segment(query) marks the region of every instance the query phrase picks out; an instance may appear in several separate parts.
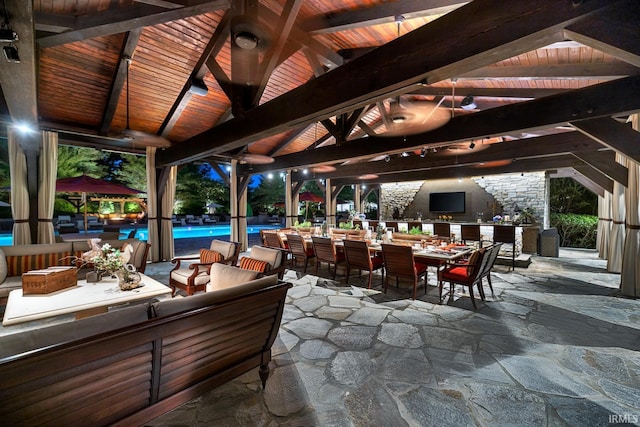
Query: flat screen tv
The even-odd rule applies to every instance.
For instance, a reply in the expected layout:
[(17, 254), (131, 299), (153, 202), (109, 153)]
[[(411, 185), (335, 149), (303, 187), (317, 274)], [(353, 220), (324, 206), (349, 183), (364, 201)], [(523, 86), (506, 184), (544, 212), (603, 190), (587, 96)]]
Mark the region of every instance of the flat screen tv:
[(465, 213), (465, 192), (445, 192), (443, 193), (430, 193), (429, 198), (429, 210), (432, 212), (455, 213)]

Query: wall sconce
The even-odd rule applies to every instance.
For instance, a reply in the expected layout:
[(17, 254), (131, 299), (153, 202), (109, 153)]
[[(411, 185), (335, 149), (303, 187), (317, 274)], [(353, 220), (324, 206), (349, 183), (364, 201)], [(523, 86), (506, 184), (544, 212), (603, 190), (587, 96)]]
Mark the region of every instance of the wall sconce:
[(422, 148), (421, 152), (420, 153), (420, 157), (423, 158), (426, 156), (427, 152), (426, 148)]
[(384, 158), (384, 161), (388, 163), (389, 161), (390, 163), (390, 156), (386, 155)]

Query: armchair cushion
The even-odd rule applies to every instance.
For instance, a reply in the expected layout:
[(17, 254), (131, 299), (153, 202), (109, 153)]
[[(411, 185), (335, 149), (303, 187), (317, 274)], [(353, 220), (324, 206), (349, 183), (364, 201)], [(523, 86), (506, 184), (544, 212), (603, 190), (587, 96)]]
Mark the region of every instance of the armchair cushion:
[(234, 243), (217, 240), (213, 240), (210, 246), (210, 250), (218, 252), (222, 255), (224, 260), (234, 256), (235, 254), (236, 246)]
[(458, 266), (450, 269), (444, 270), (442, 273), (442, 278), (446, 280), (450, 279), (454, 281), (462, 282), (466, 282), (469, 277), (469, 267)]
[(468, 272), (467, 273), (468, 276), (471, 276), (480, 265), (479, 265), (482, 260), (483, 255), (485, 251), (482, 247), (481, 249), (475, 250), (470, 256), (468, 261), (469, 267), (467, 267)]
[(206, 287), (206, 292), (209, 292), (227, 288), (256, 279), (259, 273), (257, 271), (245, 270), (239, 268), (218, 263), (216, 263), (211, 266), (210, 275), (210, 281)]
[(213, 263), (217, 263), (223, 261), (224, 257), (220, 252), (214, 250), (204, 249), (200, 249), (200, 263), (206, 264)]
[(282, 251), (278, 249), (267, 248), (260, 246), (253, 246), (251, 249), (251, 258), (267, 262), (270, 266), (270, 269), (278, 268), (282, 263)]
[(260, 273), (263, 273), (268, 270), (270, 266), (268, 262), (249, 257), (243, 257), (240, 261), (239, 268), (247, 270), (256, 271)]

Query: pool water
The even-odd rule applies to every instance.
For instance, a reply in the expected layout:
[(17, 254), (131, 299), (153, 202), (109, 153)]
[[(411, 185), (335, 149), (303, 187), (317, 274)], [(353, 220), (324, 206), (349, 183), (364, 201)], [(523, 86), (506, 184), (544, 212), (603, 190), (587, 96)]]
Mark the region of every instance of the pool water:
[[(174, 239), (184, 239), (202, 237), (211, 237), (228, 236), (231, 234), (230, 225), (217, 225), (213, 226), (173, 227), (173, 235)], [(276, 229), (281, 227), (278, 225), (252, 225), (247, 227), (248, 234), (255, 234), (264, 229)], [(12, 245), (12, 234), (0, 234), (0, 246), (7, 246)], [(135, 237), (141, 240), (148, 240), (148, 230), (145, 228), (137, 228)], [(120, 229), (124, 236), (128, 235), (133, 229), (124, 227)], [(97, 236), (99, 232), (90, 232), (87, 237)]]

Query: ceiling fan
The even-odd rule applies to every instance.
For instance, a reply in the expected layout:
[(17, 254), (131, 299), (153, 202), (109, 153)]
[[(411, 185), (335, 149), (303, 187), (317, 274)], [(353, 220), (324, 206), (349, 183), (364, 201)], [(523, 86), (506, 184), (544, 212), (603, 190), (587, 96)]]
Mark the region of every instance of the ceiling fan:
[(123, 58), (126, 63), (126, 72), (125, 76), (126, 88), (126, 127), (121, 133), (120, 138), (123, 140), (128, 141), (135, 145), (136, 144), (143, 146), (167, 147), (171, 145), (169, 140), (161, 136), (141, 131), (134, 130), (130, 128), (130, 116), (129, 112), (130, 102), (129, 79), (129, 70), (132, 60), (130, 57)]
[[(451, 119), (451, 113), (448, 109), (441, 107), (442, 100), (438, 103), (430, 101), (409, 100), (398, 96), (389, 102), (389, 109), (380, 113), (388, 118), (385, 123), (386, 131), (379, 136), (400, 136), (417, 134), (427, 132), (445, 125)], [(379, 109), (382, 108), (379, 104)]]

